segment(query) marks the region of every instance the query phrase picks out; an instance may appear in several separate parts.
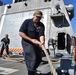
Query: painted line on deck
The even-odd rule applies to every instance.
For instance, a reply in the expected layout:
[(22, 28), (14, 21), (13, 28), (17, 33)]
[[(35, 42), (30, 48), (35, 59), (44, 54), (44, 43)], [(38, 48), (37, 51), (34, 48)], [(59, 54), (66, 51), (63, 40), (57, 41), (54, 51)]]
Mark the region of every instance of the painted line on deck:
[(7, 68), (3, 67), (0, 67), (0, 74), (5, 75), (6, 75), (19, 71), (16, 69)]

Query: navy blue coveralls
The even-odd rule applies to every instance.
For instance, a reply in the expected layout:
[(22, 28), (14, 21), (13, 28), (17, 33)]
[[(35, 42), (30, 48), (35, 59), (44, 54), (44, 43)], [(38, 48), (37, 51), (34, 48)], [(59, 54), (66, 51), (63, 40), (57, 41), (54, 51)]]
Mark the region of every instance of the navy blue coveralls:
[[(9, 48), (10, 40), (11, 39), (7, 38), (8, 39), (4, 38), (0, 41), (3, 42), (4, 42), (4, 43), (1, 48), (1, 55), (0, 53), (1, 57), (5, 48), (6, 50), (7, 55), (9, 55)], [(7, 46), (7, 44), (8, 44), (8, 45)]]
[[(42, 60), (42, 53), (41, 48), (38, 48), (40, 47), (34, 44), (29, 41), (25, 40), (26, 39), (22, 38), (22, 45), (24, 52), (24, 56), (26, 64), (28, 71), (29, 75), (33, 75), (29, 73), (34, 72), (35, 72), (37, 67), (38, 67)], [(38, 26), (34, 26), (32, 19), (28, 19), (26, 20), (25, 20), (20, 28), (20, 30), (19, 31), (24, 33), (28, 36), (33, 39), (35, 39), (39, 40), (40, 36), (44, 36), (44, 27), (43, 23), (40, 22), (36, 25)]]

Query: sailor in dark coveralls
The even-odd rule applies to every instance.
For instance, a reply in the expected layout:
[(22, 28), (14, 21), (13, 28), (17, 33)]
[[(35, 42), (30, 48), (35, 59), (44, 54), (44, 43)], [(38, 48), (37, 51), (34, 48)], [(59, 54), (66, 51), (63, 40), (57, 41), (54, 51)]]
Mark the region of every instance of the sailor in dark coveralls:
[[(27, 68), (28, 72), (28, 75), (35, 75), (38, 67), (42, 60), (42, 54), (41, 47), (44, 43), (44, 24), (41, 22), (40, 21), (43, 15), (41, 11), (37, 10), (36, 10), (33, 15), (33, 18), (31, 19), (26, 19), (21, 26), (19, 30), (19, 34), (22, 38), (22, 45), (24, 52), (24, 56)], [(36, 42), (36, 40), (40, 41), (40, 42), (39, 46)]]
[(0, 55), (1, 57), (5, 48), (6, 50), (7, 55), (9, 58), (9, 50), (10, 38), (9, 40), (8, 35), (7, 33), (3, 39), (1, 39), (1, 42), (3, 42), (3, 44), (1, 48), (1, 52)]

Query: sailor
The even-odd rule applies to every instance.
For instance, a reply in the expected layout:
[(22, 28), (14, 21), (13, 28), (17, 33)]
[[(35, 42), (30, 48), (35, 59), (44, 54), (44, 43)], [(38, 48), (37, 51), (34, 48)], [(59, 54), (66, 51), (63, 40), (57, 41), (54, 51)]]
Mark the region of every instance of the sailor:
[(9, 57), (9, 49), (10, 39), (8, 38), (8, 34), (6, 34), (4, 38), (1, 39), (2, 44), (3, 42), (1, 49), (0, 57), (2, 57), (2, 56), (4, 49), (6, 49), (7, 57)]
[[(35, 75), (38, 67), (42, 60), (42, 51), (41, 47), (44, 43), (44, 24), (40, 21), (43, 16), (43, 14), (40, 10), (36, 10), (33, 15), (33, 18), (31, 19), (26, 19), (21, 26), (19, 30), (19, 34), (22, 38), (22, 45), (24, 52), (24, 56), (27, 68), (28, 72), (28, 75)], [(36, 42), (36, 40), (40, 41), (40, 42), (39, 46)]]

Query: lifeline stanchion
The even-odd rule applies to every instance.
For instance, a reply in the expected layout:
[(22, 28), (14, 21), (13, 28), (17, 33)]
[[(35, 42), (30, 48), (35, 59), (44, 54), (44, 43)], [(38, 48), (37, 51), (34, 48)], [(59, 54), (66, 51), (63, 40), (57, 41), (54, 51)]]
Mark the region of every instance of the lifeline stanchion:
[(74, 48), (74, 62), (75, 60), (74, 65), (74, 75), (76, 75), (76, 48)]
[[(42, 50), (43, 50), (45, 54), (49, 64), (52, 72), (53, 74), (54, 75), (58, 75), (52, 63), (51, 59), (48, 54), (47, 50), (45, 49), (43, 45), (42, 46)], [(35, 41), (39, 44), (41, 43), (39, 41)]]

